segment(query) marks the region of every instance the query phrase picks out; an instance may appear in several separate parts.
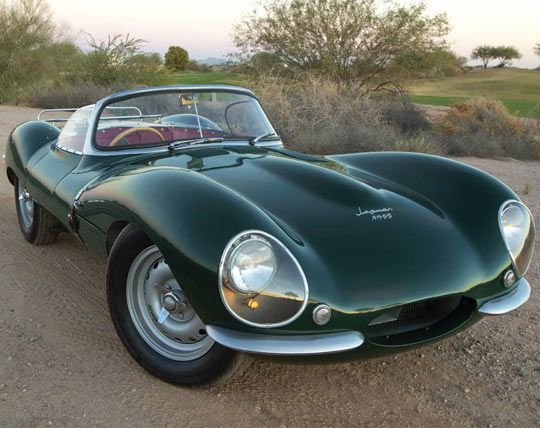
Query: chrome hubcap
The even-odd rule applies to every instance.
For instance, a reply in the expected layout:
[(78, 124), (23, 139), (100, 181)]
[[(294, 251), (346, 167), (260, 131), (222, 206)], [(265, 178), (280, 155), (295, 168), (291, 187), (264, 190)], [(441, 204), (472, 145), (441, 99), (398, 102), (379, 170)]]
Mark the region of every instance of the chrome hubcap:
[(18, 202), (21, 221), (26, 229), (30, 229), (32, 225), (33, 221), (34, 211), (34, 201), (33, 199), (24, 187), (20, 181), (18, 184)]
[(155, 351), (168, 358), (179, 361), (189, 361), (203, 356), (212, 346), (215, 342), (207, 335), (205, 326), (197, 315), (187, 299), (159, 250), (155, 245), (144, 250), (134, 261), (130, 269), (126, 286), (126, 293), (129, 312), (132, 320), (138, 332), (148, 345)]

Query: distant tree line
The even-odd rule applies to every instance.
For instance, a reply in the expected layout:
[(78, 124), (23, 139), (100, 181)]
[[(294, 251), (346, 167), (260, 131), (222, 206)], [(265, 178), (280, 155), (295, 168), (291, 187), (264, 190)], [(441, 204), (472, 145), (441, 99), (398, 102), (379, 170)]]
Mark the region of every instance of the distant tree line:
[(13, 101), (57, 87), (84, 85), (95, 85), (112, 90), (142, 84), (150, 85), (165, 83), (164, 70), (182, 71), (187, 70), (207, 71), (209, 67), (189, 59), (187, 51), (177, 46), (172, 46), (165, 57), (165, 68), (160, 54), (156, 52), (144, 52), (146, 41), (127, 34), (116, 34), (107, 36), (103, 41), (87, 33), (83, 33), (87, 46), (83, 49), (76, 44), (71, 35), (69, 27), (60, 25), (55, 22), (47, 2), (42, 0), (0, 0), (0, 102)]
[(475, 48), (472, 52), (471, 59), (481, 61), (484, 69), (486, 69), (491, 61), (496, 60), (500, 61), (496, 67), (504, 67), (511, 64), (512, 60), (521, 58), (521, 54), (515, 47), (509, 46), (498, 46), (482, 45)]

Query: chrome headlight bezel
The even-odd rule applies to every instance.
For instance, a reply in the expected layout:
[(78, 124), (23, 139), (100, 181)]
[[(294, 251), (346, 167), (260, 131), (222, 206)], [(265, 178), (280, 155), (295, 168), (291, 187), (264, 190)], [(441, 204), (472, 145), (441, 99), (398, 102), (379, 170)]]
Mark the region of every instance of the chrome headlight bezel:
[[(222, 254), (219, 266), (218, 279), (218, 287), (223, 304), (230, 314), (236, 319), (247, 325), (255, 327), (270, 328), (281, 327), (289, 324), (296, 320), (304, 311), (307, 305), (309, 298), (309, 289), (306, 277), (300, 264), (296, 258), (292, 253), (284, 244), (271, 234), (258, 230), (246, 230), (236, 235), (229, 241)], [(280, 270), (284, 264), (288, 264), (290, 269), (295, 269), (295, 273), (298, 275), (296, 287), (303, 292), (303, 299), (299, 305), (295, 313), (278, 322), (256, 322), (249, 320), (237, 313), (231, 305), (229, 299), (232, 294), (247, 299), (258, 296), (258, 293), (243, 293), (233, 287), (229, 286), (224, 283), (231, 279), (227, 277), (228, 268), (227, 264), (230, 260), (230, 258), (238, 244), (250, 239), (260, 239), (270, 244), (275, 252), (275, 257), (286, 257), (286, 260), (278, 260), (276, 267), (276, 272), (273, 276), (268, 286), (260, 292), (263, 295), (267, 289), (272, 289), (272, 283), (279, 275)]]
[[(535, 225), (532, 213), (528, 207), (520, 201), (511, 199), (506, 201), (500, 206), (498, 214), (498, 220), (499, 228), (503, 242), (511, 258), (513, 268), (517, 276), (521, 278), (526, 274), (532, 261), (535, 244)], [(520, 253), (514, 254), (508, 240), (503, 223), (503, 217), (506, 210), (513, 206), (520, 208), (526, 215), (529, 221), (529, 227), (523, 237), (523, 244)], [(522, 253), (523, 249), (529, 243), (529, 247), (525, 250), (529, 251), (529, 256), (524, 265), (520, 264), (519, 258)]]

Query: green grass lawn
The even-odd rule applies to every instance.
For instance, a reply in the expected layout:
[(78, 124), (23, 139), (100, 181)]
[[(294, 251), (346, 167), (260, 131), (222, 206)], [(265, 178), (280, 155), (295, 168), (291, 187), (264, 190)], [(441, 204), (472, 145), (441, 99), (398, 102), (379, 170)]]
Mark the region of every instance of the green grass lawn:
[(446, 106), (469, 99), (476, 96), (489, 96), (501, 100), (513, 114), (523, 117), (534, 117), (534, 108), (540, 104), (540, 70), (532, 70), (508, 68), (509, 69), (491, 69), (485, 70), (477, 69), (461, 77), (452, 77), (444, 79), (430, 80), (420, 82), (411, 89), (413, 101), (421, 104), (438, 105)]
[(236, 85), (241, 84), (242, 77), (239, 73), (223, 72), (184, 72), (180, 73), (172, 73), (167, 75), (167, 84), (172, 85), (208, 84), (223, 84)]

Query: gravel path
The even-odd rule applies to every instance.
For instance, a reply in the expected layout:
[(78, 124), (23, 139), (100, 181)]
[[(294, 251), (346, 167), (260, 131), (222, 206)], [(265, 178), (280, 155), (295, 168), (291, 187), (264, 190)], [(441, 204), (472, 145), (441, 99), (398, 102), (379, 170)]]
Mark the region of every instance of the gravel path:
[[(104, 262), (68, 235), (52, 246), (37, 248), (27, 244), (19, 234), (11, 186), (6, 179), (2, 164), (0, 178), (0, 288), (3, 292), (0, 302), (0, 426), (64, 426), (68, 427), (85, 426), (123, 427), (156, 426), (363, 426), (367, 427), (426, 426), (534, 427), (540, 425), (540, 331), (538, 327), (540, 302), (540, 244), (528, 277), (534, 289), (531, 299), (522, 309), (504, 317), (485, 319), (467, 331), (442, 342), (393, 357), (338, 365), (304, 366), (258, 361), (238, 379), (222, 387), (185, 389), (163, 383), (144, 372), (127, 354), (116, 335), (107, 313), (104, 285)], [(461, 159), (499, 177), (519, 192), (540, 223), (540, 162), (522, 162), (510, 160)], [(0, 154), (10, 131), (17, 123), (35, 118), (34, 109), (0, 106)]]

